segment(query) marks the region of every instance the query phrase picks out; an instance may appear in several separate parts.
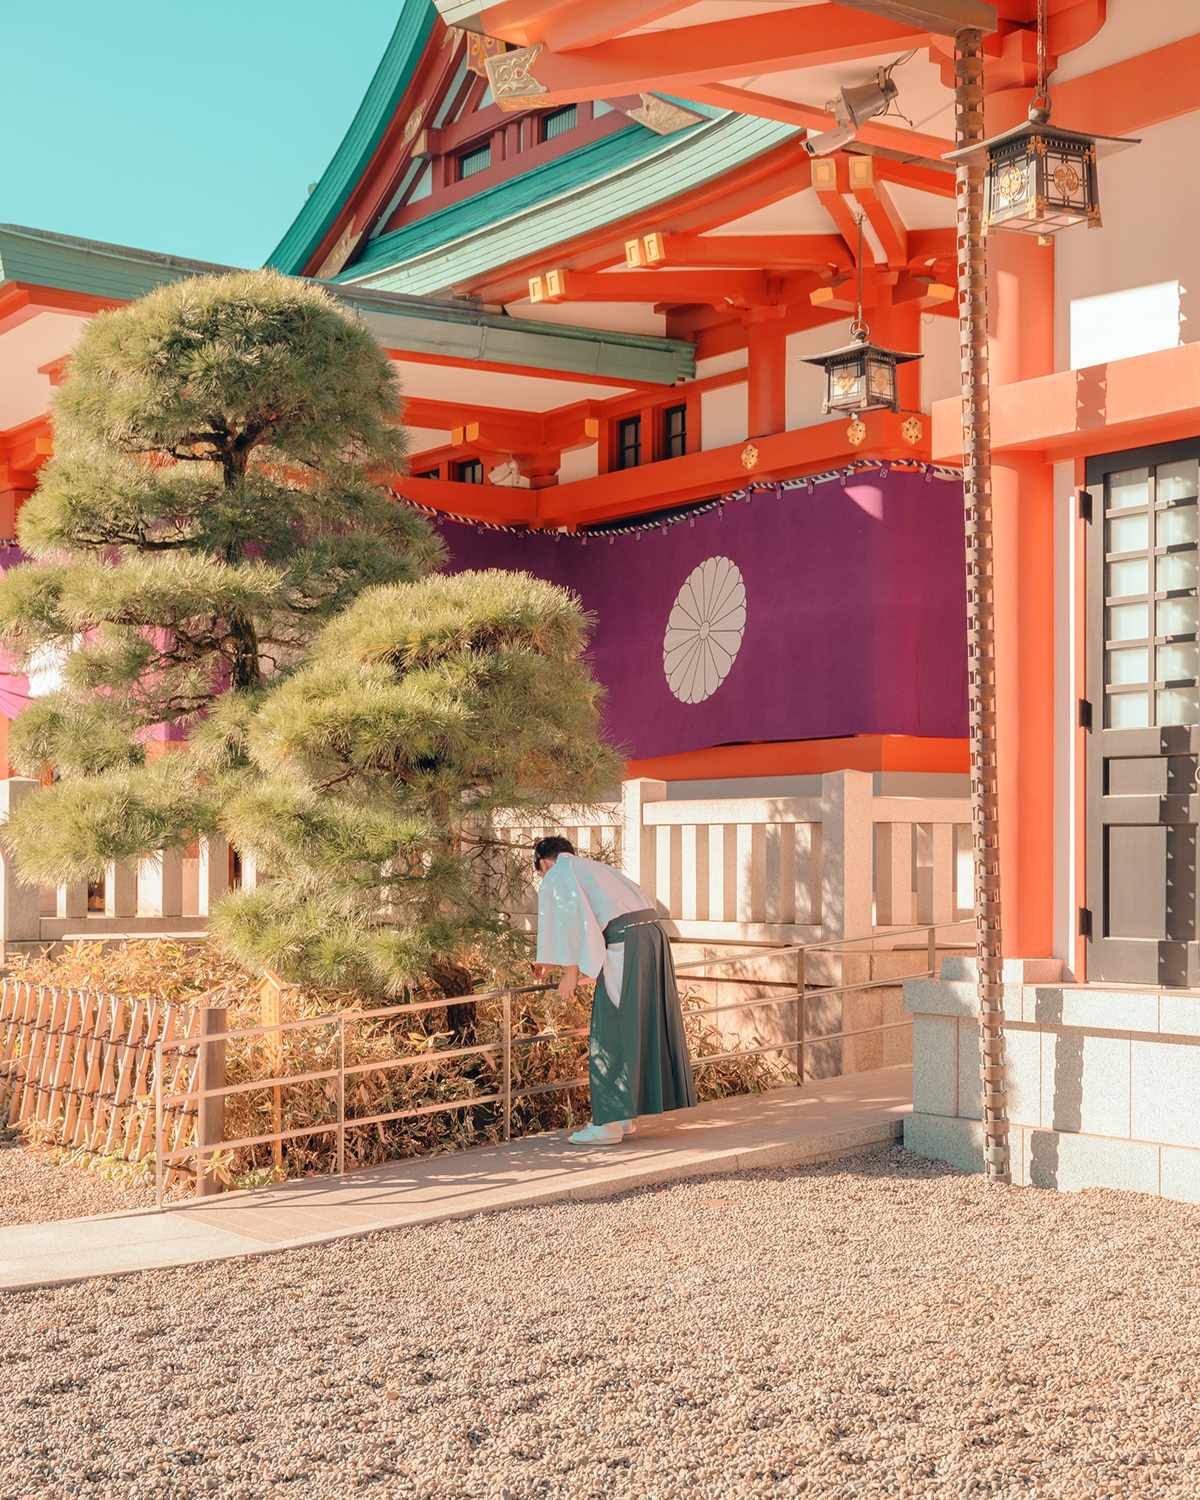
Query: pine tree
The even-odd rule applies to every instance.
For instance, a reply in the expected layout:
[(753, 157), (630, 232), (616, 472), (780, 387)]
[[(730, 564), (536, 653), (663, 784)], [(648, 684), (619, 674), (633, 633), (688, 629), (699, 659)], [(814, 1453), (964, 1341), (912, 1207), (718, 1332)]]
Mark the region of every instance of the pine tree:
[[(592, 802), (621, 780), (621, 760), (598, 736), (600, 695), (584, 654), (590, 622), (574, 595), (524, 573), (490, 572), (441, 575), (372, 590), (321, 631), (303, 667), (246, 713), (234, 701), (219, 706), (205, 732), (210, 754), (242, 757), (259, 773), (226, 807), (221, 822), (238, 847), (251, 850), (274, 877), (259, 889), (234, 893), (220, 906), (213, 933), (236, 957), (295, 977), (391, 990), (427, 973), (451, 996), (471, 988), (463, 960), (471, 945), (503, 950), (511, 937), (503, 913), (516, 883), (530, 879), (530, 851), (507, 843), (493, 824), (502, 811)], [(468, 1030), (465, 1012), (451, 1023)]]
[[(182, 739), (226, 695), (226, 723), (297, 663), (315, 634), (368, 587), (416, 578), (439, 558), (439, 545), (423, 521), (390, 499), (378, 479), (402, 466), (405, 448), (392, 363), (362, 324), (320, 287), (265, 272), (184, 280), (161, 288), (128, 307), (96, 317), (81, 338), (54, 406), (55, 455), (19, 516), (18, 541), (34, 562), (15, 567), (0, 582), (0, 634), (25, 665), (59, 665), (63, 685), (22, 714), (11, 731), (10, 757), (23, 774), (56, 773), (56, 783), (26, 802), (5, 833), (24, 877), (48, 883), (97, 875), (105, 862), (178, 845), (212, 828), (228, 787), (211, 773), (197, 777), (195, 756), (146, 757), (155, 735)], [(239, 769), (225, 757), (225, 777)]]

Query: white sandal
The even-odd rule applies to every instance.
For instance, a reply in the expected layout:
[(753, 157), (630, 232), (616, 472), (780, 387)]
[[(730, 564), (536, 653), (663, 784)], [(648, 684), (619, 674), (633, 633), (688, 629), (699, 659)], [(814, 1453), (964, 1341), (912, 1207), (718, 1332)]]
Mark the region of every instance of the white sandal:
[(583, 1144), (614, 1144), (620, 1142), (625, 1132), (619, 1122), (599, 1125), (593, 1122), (579, 1131), (572, 1134), (569, 1139), (572, 1143)]

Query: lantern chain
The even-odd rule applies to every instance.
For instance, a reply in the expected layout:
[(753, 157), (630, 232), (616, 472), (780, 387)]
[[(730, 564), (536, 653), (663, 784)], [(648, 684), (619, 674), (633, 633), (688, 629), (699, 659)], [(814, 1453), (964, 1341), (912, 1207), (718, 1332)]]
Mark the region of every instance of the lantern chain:
[(1030, 107), (1030, 119), (1042, 119), (1043, 123), (1049, 119), (1051, 103), (1048, 91), (1047, 64), (1047, 0), (1037, 0), (1037, 91)]
[[(972, 812), (985, 1175), (991, 1183), (1010, 1183), (1009, 1128), (1005, 1088), (1004, 991), (1000, 888), (993, 548), (986, 268), (983, 228), (984, 167), (959, 160), (956, 179), (961, 369), (963, 373), (964, 502), (966, 545)], [(956, 146), (960, 151), (984, 139), (983, 38), (978, 29), (964, 29), (955, 36)]]

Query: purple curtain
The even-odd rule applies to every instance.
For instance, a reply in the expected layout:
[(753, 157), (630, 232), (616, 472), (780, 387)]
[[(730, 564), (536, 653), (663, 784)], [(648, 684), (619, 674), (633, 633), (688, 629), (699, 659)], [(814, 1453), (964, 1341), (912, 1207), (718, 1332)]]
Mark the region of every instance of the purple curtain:
[(645, 758), (731, 743), (798, 740), (866, 734), (959, 737), (967, 735), (966, 608), (961, 484), (913, 473), (866, 474), (806, 491), (764, 492), (659, 532), (587, 540), (488, 532), (445, 520), (438, 524), (450, 552), (449, 569), (517, 568), (570, 587), (597, 618), (591, 647), (594, 672), (607, 689), (606, 733), (631, 758)]

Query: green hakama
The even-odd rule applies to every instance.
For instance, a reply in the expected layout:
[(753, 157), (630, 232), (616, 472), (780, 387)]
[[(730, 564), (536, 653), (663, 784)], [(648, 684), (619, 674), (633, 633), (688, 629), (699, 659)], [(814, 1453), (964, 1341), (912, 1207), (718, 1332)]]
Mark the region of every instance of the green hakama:
[(697, 1100), (669, 941), (652, 908), (616, 917), (602, 929), (607, 948), (625, 943), (619, 1004), (615, 1006), (608, 996), (604, 974), (596, 979), (590, 1030), (589, 1060), (592, 1118), (595, 1123), (604, 1124), (696, 1105)]

